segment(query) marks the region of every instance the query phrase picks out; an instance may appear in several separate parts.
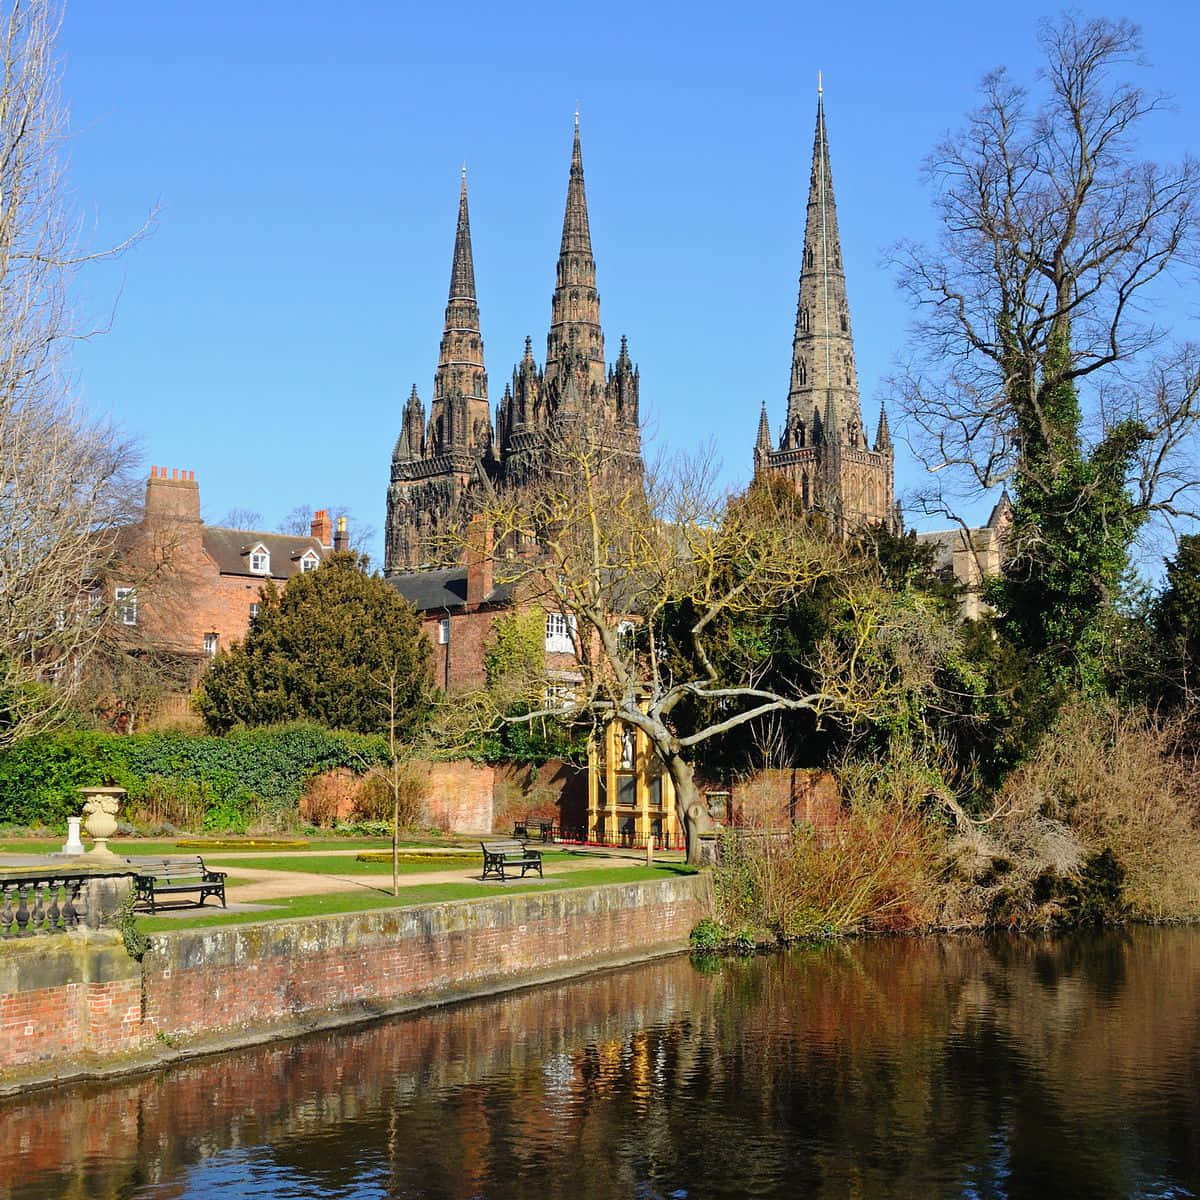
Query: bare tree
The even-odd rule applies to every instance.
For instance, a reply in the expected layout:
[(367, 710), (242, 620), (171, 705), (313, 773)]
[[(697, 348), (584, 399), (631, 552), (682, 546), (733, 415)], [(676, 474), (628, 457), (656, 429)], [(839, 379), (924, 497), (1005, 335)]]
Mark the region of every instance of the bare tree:
[(0, 746), (52, 722), (70, 702), (84, 662), (111, 610), (105, 592), (97, 586), (117, 550), (117, 531), (133, 510), (129, 473), (134, 457), (131, 446), (106, 424), (88, 418), (71, 398), (63, 360), (71, 339), (81, 336), (68, 309), (68, 285), (79, 266), (124, 249), (124, 245), (100, 255), (81, 249), (67, 203), (60, 149), (66, 135), (66, 114), (60, 102), (54, 48), (60, 13), (50, 0), (9, 0), (0, 11), (0, 354)]
[[(517, 604), (561, 615), (572, 642), (580, 680), (573, 700), (543, 698), (544, 680), (522, 717), (485, 710), (487, 720), (589, 719), (597, 725), (614, 718), (642, 730), (672, 780), (691, 862), (699, 857), (698, 835), (711, 824), (694, 782), (690, 755), (700, 743), (780, 712), (804, 710), (852, 723), (882, 712), (930, 678), (938, 655), (920, 641), (930, 636), (929, 626), (900, 611), (839, 542), (801, 516), (797, 499), (768, 486), (733, 501), (714, 492), (705, 464), (683, 463), (643, 476), (628, 470), (628, 456), (576, 418), (550, 429), (542, 458), (526, 485), (478, 499), (477, 517), (468, 531), (471, 554), (490, 556), (496, 580), (512, 585)], [(844, 619), (815, 655), (806, 676), (787, 686), (765, 684), (770, 650), (730, 639), (730, 623), (764, 619), (819, 584), (838, 596)], [(699, 719), (680, 717), (688, 708), (710, 714)], [(474, 703), (486, 707), (489, 693), (479, 692)]]
[[(374, 538), (376, 531), (373, 527), (355, 517), (350, 508), (344, 505), (334, 505), (328, 510), (335, 527), (340, 519), (345, 518), (348, 537), (348, 548), (362, 554), (367, 546)], [(289, 511), (281, 521), (278, 528), (279, 532), (304, 537), (310, 533), (314, 510), (309, 505), (298, 505)]]
[[(262, 529), (265, 523), (263, 516), (260, 512), (242, 507), (234, 506), (227, 511), (216, 524), (225, 528), (255, 531)], [(306, 527), (304, 533), (308, 532)]]
[[(1006, 484), (1029, 497), (1055, 491), (1064, 461), (1079, 457), (1101, 466), (1107, 452), (1117, 456), (1138, 518), (1157, 512), (1170, 519), (1200, 512), (1195, 454), (1200, 407), (1200, 347), (1174, 342), (1155, 316), (1164, 288), (1195, 268), (1199, 167), (1190, 157), (1169, 165), (1140, 161), (1136, 138), (1165, 102), (1117, 76), (1141, 62), (1140, 33), (1130, 22), (1067, 16), (1040, 27), (1043, 96), (1036, 100), (1002, 68), (984, 77), (981, 106), (969, 115), (965, 128), (938, 146), (926, 165), (943, 231), (935, 248), (904, 242), (893, 251), (899, 282), (917, 309), (915, 353), (900, 383), (918, 454), (933, 474), (923, 501), (928, 510), (954, 516), (965, 498)], [(1080, 479), (1075, 504), (1103, 504), (1104, 470)]]

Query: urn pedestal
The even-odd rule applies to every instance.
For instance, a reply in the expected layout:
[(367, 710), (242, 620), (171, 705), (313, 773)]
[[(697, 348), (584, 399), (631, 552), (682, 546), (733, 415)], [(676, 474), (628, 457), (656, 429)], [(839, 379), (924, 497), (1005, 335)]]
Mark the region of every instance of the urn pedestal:
[(107, 858), (117, 858), (107, 847), (108, 839), (116, 832), (117, 826), (116, 816), (119, 809), (119, 801), (126, 795), (126, 790), (118, 787), (84, 787), (79, 789), (85, 800), (83, 807), (85, 828), (94, 841), (93, 849), (88, 852), (88, 857)]

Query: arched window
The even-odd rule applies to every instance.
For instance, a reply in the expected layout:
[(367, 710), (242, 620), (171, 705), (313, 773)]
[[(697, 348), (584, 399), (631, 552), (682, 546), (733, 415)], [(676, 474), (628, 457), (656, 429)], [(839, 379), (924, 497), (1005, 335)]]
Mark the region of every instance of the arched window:
[(799, 315), (799, 327), (801, 332), (807, 332), (809, 329), (809, 313), (807, 307), (801, 307)]
[(807, 375), (806, 362), (803, 358), (799, 358), (796, 364), (796, 376), (798, 385), (803, 386), (807, 384)]
[(811, 244), (806, 247), (805, 259), (807, 267), (811, 268), (814, 264), (814, 251)]

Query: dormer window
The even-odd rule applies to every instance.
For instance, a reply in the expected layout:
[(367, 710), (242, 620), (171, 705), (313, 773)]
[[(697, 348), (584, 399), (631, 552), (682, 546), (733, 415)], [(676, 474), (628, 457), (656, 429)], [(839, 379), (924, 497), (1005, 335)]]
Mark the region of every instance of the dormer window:
[(265, 546), (260, 543), (252, 547), (249, 554), (249, 567), (252, 574), (270, 574), (270, 555)]
[(302, 573), (305, 573), (316, 570), (320, 564), (320, 558), (314, 551), (310, 549), (300, 558), (300, 568)]

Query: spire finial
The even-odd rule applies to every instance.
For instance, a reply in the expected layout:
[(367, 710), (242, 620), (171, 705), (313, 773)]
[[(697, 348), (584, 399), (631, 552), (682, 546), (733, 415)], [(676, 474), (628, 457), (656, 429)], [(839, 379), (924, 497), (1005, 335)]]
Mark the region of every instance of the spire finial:
[(580, 110), (579, 101), (577, 100), (574, 113), (574, 126), (577, 131), (579, 127)]
[(467, 172), (467, 164), (465, 159), (464, 159), (461, 166), (461, 176), (463, 189), (465, 189)]
[(819, 97), (823, 92), (822, 72), (819, 68), (818, 73), (818, 85), (817, 89)]

